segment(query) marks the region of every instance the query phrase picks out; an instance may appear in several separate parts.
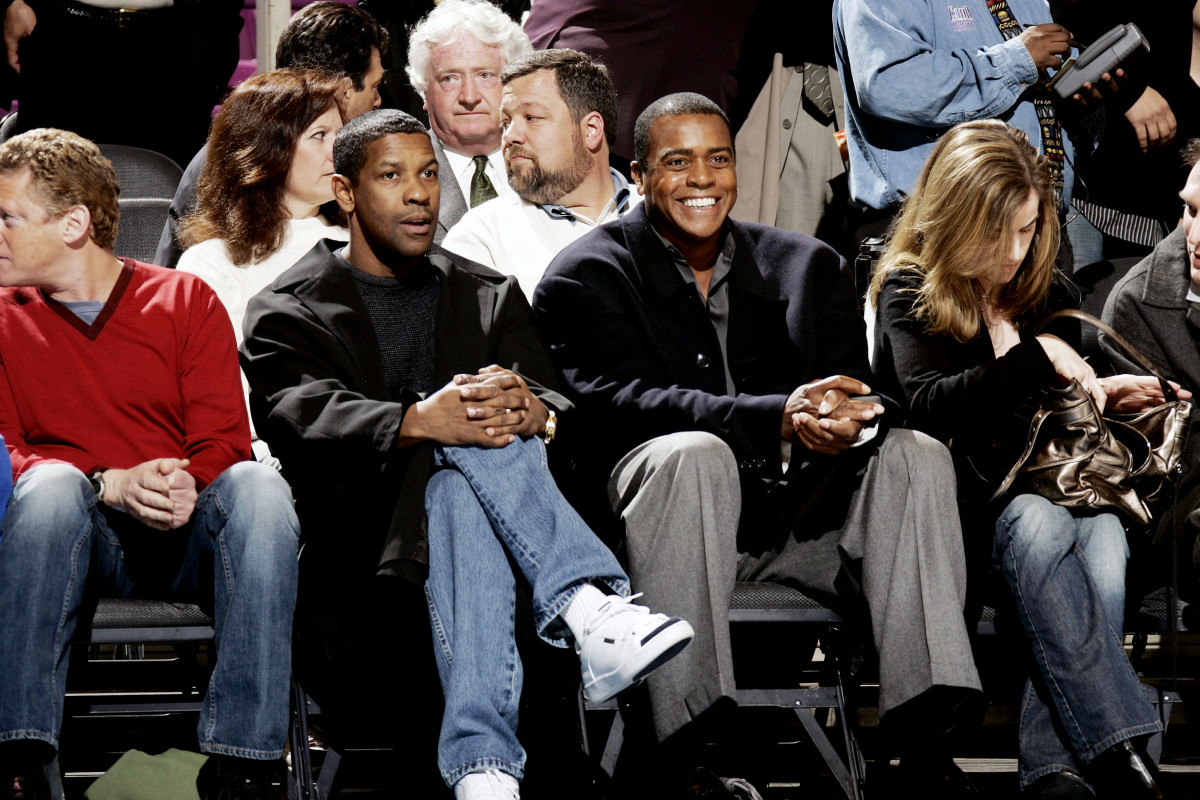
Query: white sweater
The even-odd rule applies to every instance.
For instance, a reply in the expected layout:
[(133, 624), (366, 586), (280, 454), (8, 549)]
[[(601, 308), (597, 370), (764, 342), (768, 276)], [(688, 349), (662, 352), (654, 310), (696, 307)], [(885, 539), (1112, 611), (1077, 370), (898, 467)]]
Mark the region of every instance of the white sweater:
[[(259, 262), (240, 267), (233, 264), (226, 250), (224, 240), (212, 239), (204, 241), (186, 250), (180, 258), (177, 270), (195, 274), (204, 280), (214, 291), (230, 316), (238, 347), (243, 343), (243, 321), (249, 299), (273, 282), (277, 277), (296, 263), (322, 238), (348, 241), (349, 235), (347, 228), (331, 224), (323, 217), (318, 215), (310, 218), (289, 220), (283, 243), (279, 250)], [(249, 385), (243, 373), (242, 380), (244, 393), (248, 403)]]
[(249, 299), (271, 283), (277, 277), (296, 263), (319, 241), (325, 238), (347, 241), (349, 236), (346, 228), (329, 223), (324, 217), (318, 215), (310, 218), (289, 220), (282, 246), (276, 252), (259, 262), (239, 267), (233, 264), (226, 250), (224, 240), (212, 238), (185, 250), (176, 269), (198, 275), (213, 289), (229, 314), (233, 325), (238, 346), (243, 342), (242, 324)]

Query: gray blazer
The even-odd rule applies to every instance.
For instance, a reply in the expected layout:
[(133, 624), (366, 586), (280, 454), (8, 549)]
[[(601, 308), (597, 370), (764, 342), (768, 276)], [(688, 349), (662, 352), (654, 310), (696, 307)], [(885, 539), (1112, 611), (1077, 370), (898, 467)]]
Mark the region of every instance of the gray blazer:
[(437, 229), (434, 236), (434, 243), (440, 244), (449, 230), (468, 211), (468, 204), (449, 165), (445, 152), (438, 138), (431, 129), (429, 133), (439, 165), (439, 178), (441, 189), (441, 195)]

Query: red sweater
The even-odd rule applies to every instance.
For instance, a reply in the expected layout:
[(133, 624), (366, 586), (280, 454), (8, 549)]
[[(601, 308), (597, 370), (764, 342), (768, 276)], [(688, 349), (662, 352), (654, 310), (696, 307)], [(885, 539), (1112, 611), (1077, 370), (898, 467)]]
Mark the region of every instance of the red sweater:
[(124, 268), (100, 315), (91, 326), (36, 288), (0, 288), (0, 429), (11, 457), (14, 481), (33, 466), (52, 461), (70, 463), (88, 474), (101, 468), (128, 468), (159, 457), (185, 457), (200, 489), (234, 463), (250, 458), (250, 438), (232, 326), (225, 310), (209, 287), (197, 277), (124, 258)]

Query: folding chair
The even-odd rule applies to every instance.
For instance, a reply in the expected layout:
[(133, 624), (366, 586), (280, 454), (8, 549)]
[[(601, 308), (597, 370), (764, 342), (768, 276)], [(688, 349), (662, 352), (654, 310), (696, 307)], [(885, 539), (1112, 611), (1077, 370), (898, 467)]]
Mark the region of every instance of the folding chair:
[[(90, 689), (82, 692), (78, 686), (80, 676), (73, 671), (68, 676), (67, 708), (70, 718), (94, 716), (125, 717), (195, 714), (200, 711), (211, 667), (199, 655), (214, 652), (214, 621), (196, 605), (163, 601), (109, 598), (99, 600), (89, 625), (80, 624), (74, 645), (87, 647), (94, 656), (102, 647), (113, 646), (115, 659), (146, 664), (159, 659), (145, 659), (145, 645), (170, 645), (180, 650), (172, 661), (181, 667), (170, 690), (148, 686), (129, 689)], [(303, 705), (296, 702), (305, 696), (297, 685), (292, 688), (292, 723), (289, 728), (289, 744), (293, 754), (303, 753), (300, 764), (288, 773), (288, 796), (293, 800), (312, 798), (312, 782), (307, 755), (307, 737)], [(63, 800), (64, 794), (57, 758), (47, 769), (53, 798)]]
[[(845, 677), (849, 674), (838, 648), (829, 646), (839, 635), (845, 623), (840, 615), (799, 591), (778, 583), (736, 583), (729, 614), (730, 626), (749, 623), (787, 623), (813, 629), (824, 646), (826, 659), (831, 668), (825, 671), (827, 678), (820, 685), (771, 689), (738, 689), (737, 696), (738, 706), (787, 708), (793, 710), (807, 736), (817, 750), (848, 800), (862, 800), (865, 787), (865, 766), (855, 731), (854, 710), (847, 707)], [(624, 723), (618, 710), (600, 758), (600, 767), (609, 776), (613, 775), (624, 736)], [(843, 757), (829, 738), (826, 727), (816, 717), (818, 709), (835, 715), (842, 733)], [(615, 699), (593, 705), (581, 692), (581, 724), (584, 730), (584, 750), (591, 754), (584, 717), (587, 711), (619, 709)]]

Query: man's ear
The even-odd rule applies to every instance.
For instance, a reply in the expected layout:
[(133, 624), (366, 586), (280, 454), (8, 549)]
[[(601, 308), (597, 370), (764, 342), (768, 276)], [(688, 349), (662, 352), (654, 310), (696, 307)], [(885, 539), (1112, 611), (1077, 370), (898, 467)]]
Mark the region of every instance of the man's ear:
[(344, 76), (338, 80), (338, 86), (334, 98), (335, 103), (338, 107), (340, 115), (344, 124), (349, 121), (347, 113), (349, 107), (350, 95), (354, 87), (353, 80), (348, 76)]
[(631, 175), (637, 187), (639, 195), (644, 195), (644, 184), (643, 184), (645, 176), (640, 164), (636, 161), (632, 161), (630, 164)]
[(78, 246), (91, 238), (91, 230), (92, 224), (90, 211), (85, 205), (75, 205), (68, 209), (61, 219), (63, 239), (68, 246)]
[(591, 153), (598, 153), (605, 140), (605, 130), (603, 117), (599, 112), (593, 111), (584, 116), (580, 122), (583, 139), (586, 147)]
[(350, 181), (346, 176), (339, 174), (332, 175), (332, 182), (335, 199), (343, 212), (349, 214), (353, 212), (355, 207), (354, 187)]

